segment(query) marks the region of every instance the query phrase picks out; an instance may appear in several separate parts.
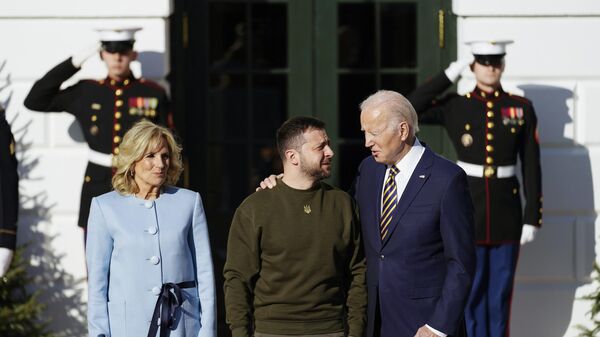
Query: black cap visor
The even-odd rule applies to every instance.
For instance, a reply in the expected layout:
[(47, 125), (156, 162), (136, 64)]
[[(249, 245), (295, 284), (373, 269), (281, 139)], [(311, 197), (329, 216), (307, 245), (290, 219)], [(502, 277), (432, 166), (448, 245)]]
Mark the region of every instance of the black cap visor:
[(474, 55), (475, 59), (476, 62), (482, 65), (489, 66), (495, 66), (497, 67), (502, 65), (504, 61), (504, 58), (505, 54), (498, 54), (494, 55)]
[(110, 53), (125, 53), (133, 49), (134, 41), (132, 40), (130, 41), (102, 41), (102, 49), (107, 52)]

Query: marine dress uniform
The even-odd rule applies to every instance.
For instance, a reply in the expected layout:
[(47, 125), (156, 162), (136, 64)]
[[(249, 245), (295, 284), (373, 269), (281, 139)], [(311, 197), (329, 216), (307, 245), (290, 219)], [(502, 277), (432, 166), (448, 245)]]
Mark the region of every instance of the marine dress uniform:
[[(505, 92), (501, 87), (491, 93), (476, 88), (463, 96), (452, 93), (437, 100), (435, 99), (453, 84), (443, 71), (407, 96), (418, 113), (420, 122), (426, 124), (438, 124), (444, 126), (456, 150), (459, 164), (467, 174), (475, 211), (477, 255), (477, 270), (466, 313), (467, 327), (470, 337), (492, 336), (496, 337), (507, 336), (512, 290), (523, 223), (539, 227), (542, 223), (542, 205), (540, 151), (537, 130), (537, 118), (532, 104), (528, 99)], [(521, 163), (525, 207), (523, 212), (520, 194), (521, 187), (516, 176), (517, 157)], [(477, 60), (478, 54), (474, 53)]]
[(164, 187), (158, 199), (152, 201), (140, 199), (132, 195), (122, 195), (115, 191), (93, 198), (89, 219), (86, 258), (88, 269), (88, 320), (89, 336), (124, 337), (168, 336), (173, 337), (216, 337), (215, 300), (215, 287), (207, 225), (200, 195), (189, 190), (173, 187)]
[[(75, 67), (70, 57), (52, 69), (34, 84), (24, 103), (28, 109), (43, 112), (56, 112), (65, 111), (74, 115), (80, 124), (90, 151), (82, 189), (78, 225), (85, 228), (87, 222), (90, 204), (92, 197), (111, 191), (112, 168), (112, 154), (118, 154), (118, 147), (125, 132), (138, 121), (145, 118), (162, 125), (172, 127), (169, 103), (166, 92), (161, 86), (147, 79), (132, 76), (122, 81), (117, 81), (107, 78), (100, 80), (83, 80), (65, 89), (60, 89), (61, 84), (75, 74), (80, 68)], [(103, 42), (111, 46), (115, 41)]]
[(15, 141), (9, 125), (6, 120), (4, 111), (0, 106), (0, 248), (6, 248), (14, 251), (16, 246), (16, 241), (18, 213), (19, 204), (18, 201), (18, 183), (19, 179), (17, 171), (17, 161), (15, 155)]

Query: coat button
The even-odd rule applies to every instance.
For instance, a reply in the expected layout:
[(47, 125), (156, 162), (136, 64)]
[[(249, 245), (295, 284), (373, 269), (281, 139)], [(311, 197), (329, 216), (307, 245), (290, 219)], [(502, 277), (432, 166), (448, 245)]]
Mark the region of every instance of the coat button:
[(145, 207), (149, 209), (153, 207), (153, 202), (151, 201), (146, 201), (144, 204)]
[(380, 256), (380, 260), (382, 260), (383, 261), (385, 257), (383, 254), (381, 255)]
[(150, 258), (150, 262), (155, 265), (156, 265), (160, 262), (160, 258), (157, 256), (153, 256)]
[(159, 295), (161, 291), (160, 287), (153, 287), (151, 290), (152, 293), (157, 296)]
[(157, 227), (155, 226), (150, 226), (149, 228), (148, 226), (147, 232), (152, 235), (156, 234), (157, 232)]

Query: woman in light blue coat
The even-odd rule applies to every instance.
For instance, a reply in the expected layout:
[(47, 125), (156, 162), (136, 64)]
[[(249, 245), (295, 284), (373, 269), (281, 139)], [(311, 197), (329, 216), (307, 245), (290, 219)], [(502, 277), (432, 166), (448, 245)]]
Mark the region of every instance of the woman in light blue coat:
[(109, 337), (214, 337), (216, 333), (216, 317), (214, 276), (206, 221), (201, 199), (198, 193), (172, 186), (178, 179), (182, 170), (181, 149), (169, 131), (148, 121), (141, 121), (125, 134), (114, 162), (116, 168), (112, 183), (115, 190), (93, 199), (88, 224), (86, 257), (88, 269), (88, 325), (90, 337), (104, 336)]

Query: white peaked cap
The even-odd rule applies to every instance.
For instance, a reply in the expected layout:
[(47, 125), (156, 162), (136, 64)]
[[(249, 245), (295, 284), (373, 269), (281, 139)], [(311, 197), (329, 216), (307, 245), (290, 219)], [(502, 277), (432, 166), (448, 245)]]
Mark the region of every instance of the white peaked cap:
[(100, 41), (130, 41), (135, 40), (134, 36), (135, 32), (136, 32), (142, 29), (141, 27), (129, 27), (125, 28), (101, 28), (95, 30), (99, 33)]
[(502, 55), (506, 53), (506, 46), (513, 43), (515, 41), (511, 40), (479, 40), (475, 41), (470, 41), (465, 43), (471, 47), (471, 53), (474, 55)]

